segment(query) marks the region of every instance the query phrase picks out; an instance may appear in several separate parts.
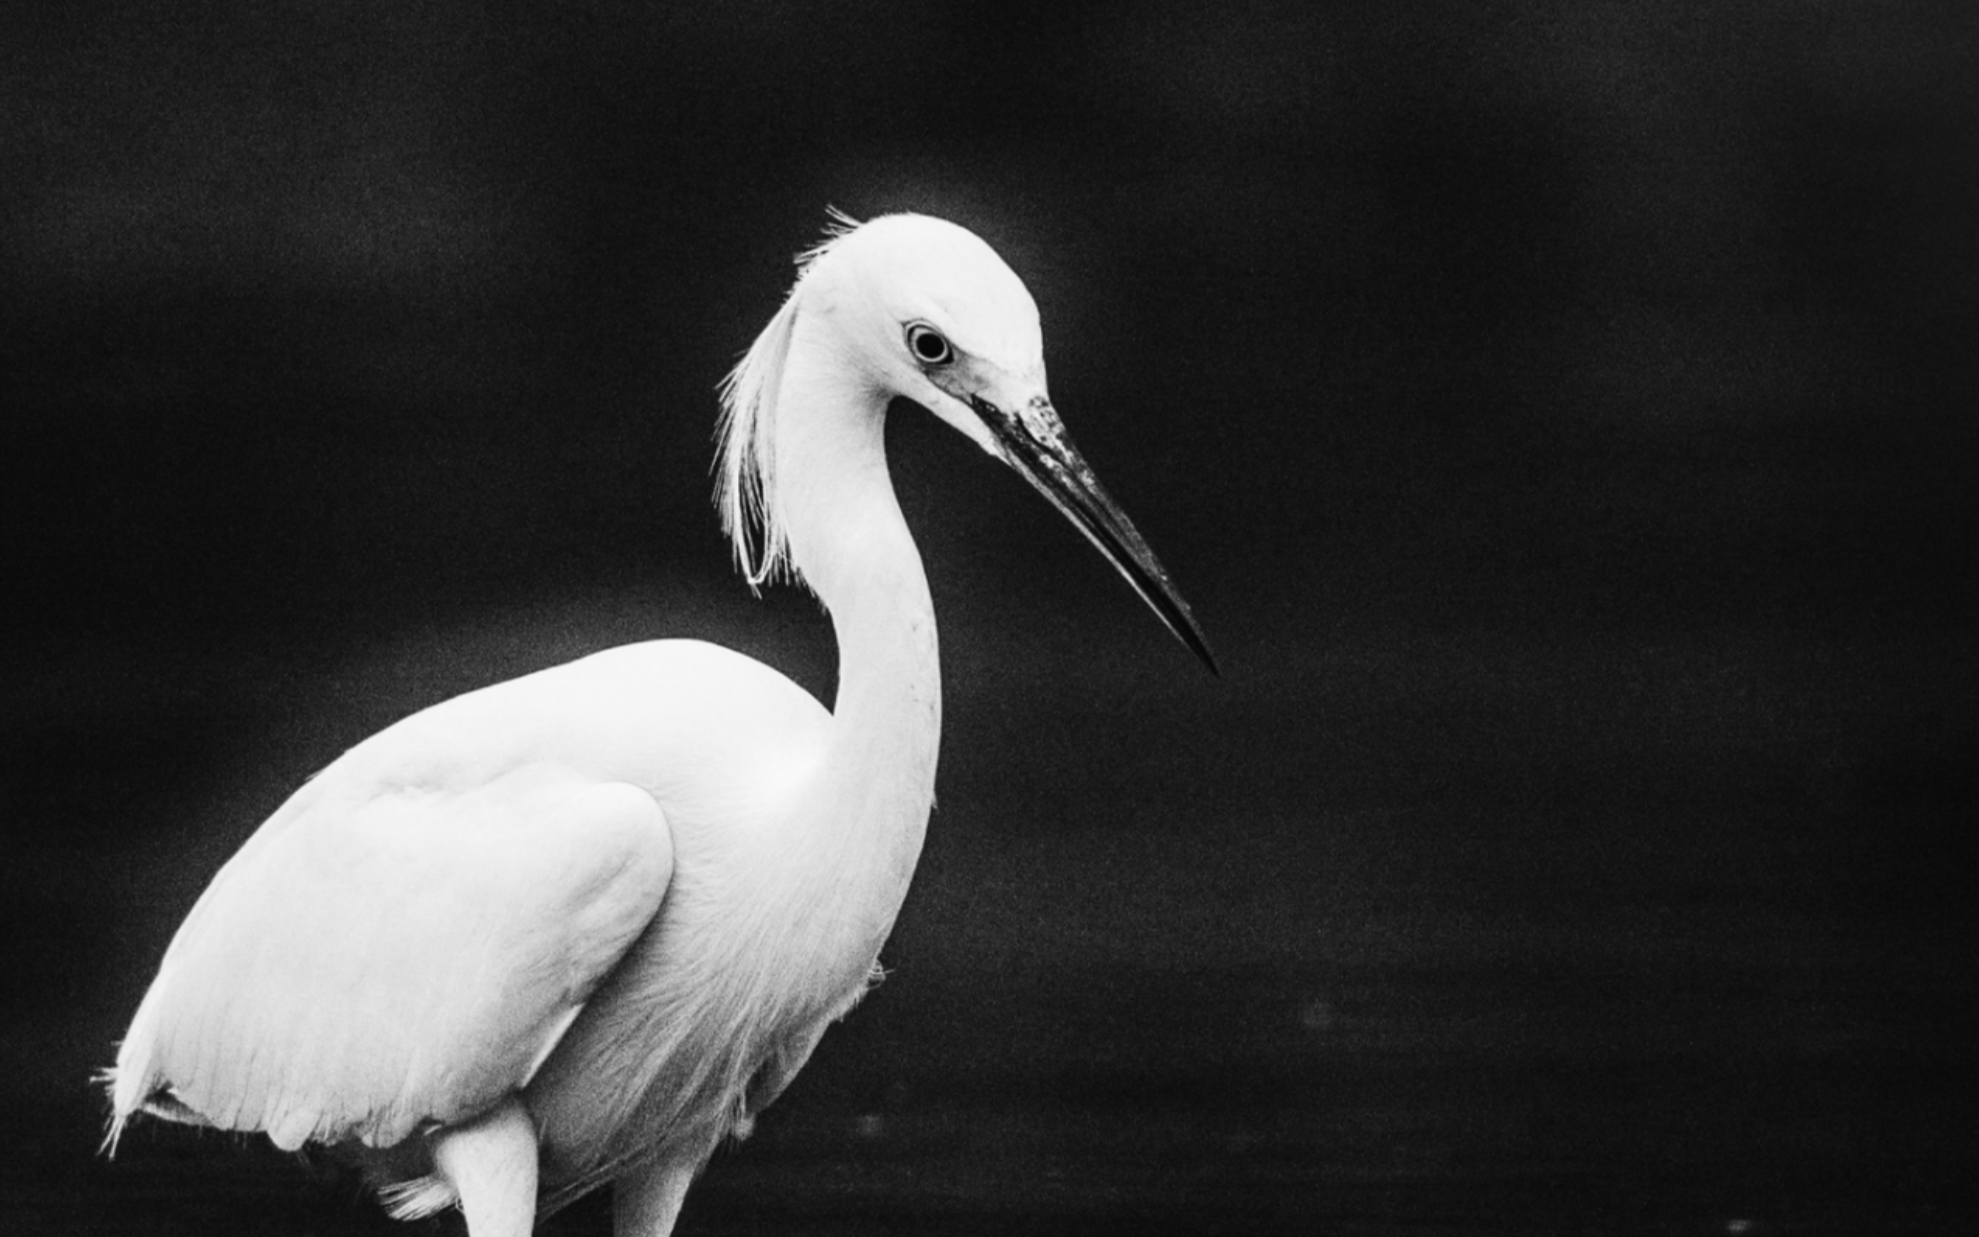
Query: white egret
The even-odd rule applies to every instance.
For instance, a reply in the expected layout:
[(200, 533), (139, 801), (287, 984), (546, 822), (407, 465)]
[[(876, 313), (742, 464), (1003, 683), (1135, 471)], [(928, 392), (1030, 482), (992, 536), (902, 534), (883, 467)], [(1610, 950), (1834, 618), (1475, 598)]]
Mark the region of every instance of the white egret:
[(723, 1136), (743, 1133), (866, 989), (917, 862), (932, 801), (940, 718), (936, 627), (923, 569), (891, 488), (883, 444), (883, 415), (895, 395), (917, 402), (1025, 476), (1107, 555), (1178, 637), (1215, 669), (1198, 627), (1162, 567), (1074, 449), (1047, 395), (1037, 308), (1020, 280), (979, 237), (949, 222), (904, 214), (840, 228), (804, 257), (794, 290), (727, 381), (717, 499), (740, 566), (754, 584), (782, 572), (806, 583), (830, 610), (842, 661), (831, 711), (780, 674), (732, 651), (688, 639), (633, 644), (457, 697), (402, 720), (346, 752), (291, 797), (218, 873), (175, 936), (109, 1071), (112, 1146), (135, 1113), (268, 1136), (284, 1150), (315, 1143), (348, 1149), (401, 1218), (460, 1205), (472, 1237), (522, 1237), (540, 1213), (612, 1181), (618, 1234), (668, 1234), (690, 1181)]

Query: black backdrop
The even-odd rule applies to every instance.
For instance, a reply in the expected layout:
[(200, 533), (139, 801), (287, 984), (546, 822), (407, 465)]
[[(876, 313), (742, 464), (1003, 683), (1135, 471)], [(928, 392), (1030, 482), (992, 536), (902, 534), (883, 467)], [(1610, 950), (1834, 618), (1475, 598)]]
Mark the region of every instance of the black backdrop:
[[(346, 1179), (228, 1137), (138, 1131), (114, 1165), (91, 1158), (103, 1111), (91, 1089), (173, 928), (216, 866), (299, 779), (379, 724), (458, 690), (624, 640), (691, 633), (747, 649), (829, 697), (832, 648), (814, 604), (787, 592), (756, 603), (730, 574), (707, 498), (715, 383), (776, 305), (826, 209), (942, 213), (998, 245), (1039, 299), (1057, 402), (1094, 464), (1176, 573), (1227, 666), (1210, 681), (1053, 512), (926, 415), (897, 407), (888, 435), (943, 622), (949, 725), (929, 850), (887, 958), (896, 975), (827, 1045), (752, 1142), (716, 1159), (684, 1231), (1955, 1232), (1973, 1218), (1971, 866), (1957, 846), (1974, 816), (1973, 503), (1979, 114), (1973, 14), (1961, 3), (1225, 5), (83, 3), (0, 13), (0, 563), (12, 629), (0, 702), (5, 1020), (0, 1228), (23, 1232), (391, 1231)], [(562, 1216), (560, 1232), (604, 1232), (596, 1204)]]

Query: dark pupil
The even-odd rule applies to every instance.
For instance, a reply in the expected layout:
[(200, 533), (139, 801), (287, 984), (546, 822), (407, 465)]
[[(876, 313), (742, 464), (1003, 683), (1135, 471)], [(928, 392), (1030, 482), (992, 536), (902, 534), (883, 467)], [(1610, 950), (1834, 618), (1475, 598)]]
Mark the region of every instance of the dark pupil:
[(947, 353), (947, 343), (937, 334), (931, 331), (920, 331), (915, 334), (914, 345), (917, 355), (923, 360), (932, 362), (944, 359)]

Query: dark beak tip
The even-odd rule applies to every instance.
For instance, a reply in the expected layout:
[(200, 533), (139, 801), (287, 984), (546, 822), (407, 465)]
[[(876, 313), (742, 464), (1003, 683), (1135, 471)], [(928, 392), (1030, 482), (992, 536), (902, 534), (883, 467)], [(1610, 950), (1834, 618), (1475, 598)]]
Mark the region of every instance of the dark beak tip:
[(1190, 649), (1209, 673), (1219, 681), (1223, 676), (1218, 661), (1202, 633), (1191, 622), (1186, 629), (1177, 629), (1175, 633), (1184, 645)]

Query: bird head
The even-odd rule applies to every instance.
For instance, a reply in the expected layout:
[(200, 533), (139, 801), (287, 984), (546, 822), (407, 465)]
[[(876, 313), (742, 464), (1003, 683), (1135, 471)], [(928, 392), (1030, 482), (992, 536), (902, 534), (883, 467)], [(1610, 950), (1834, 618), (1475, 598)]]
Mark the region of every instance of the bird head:
[[(924, 215), (882, 216), (862, 224), (843, 217), (824, 242), (801, 257), (802, 274), (790, 298), (726, 383), (722, 482), (718, 499), (741, 564), (753, 584), (771, 576), (787, 558), (773, 509), (774, 447), (769, 438), (783, 365), (799, 315), (829, 342), (839, 380), (856, 385), (853, 401), (880, 410), (896, 395), (918, 403), (1024, 477), (1100, 550), (1178, 638), (1214, 672), (1216, 663), (1185, 601), (1132, 523), (1103, 488), (1066, 431), (1048, 394), (1038, 309), (1024, 283), (984, 240), (958, 225)], [(758, 521), (763, 527), (761, 548), (752, 546), (747, 527)]]
[(923, 406), (991, 454), (1001, 456), (996, 437), (975, 407), (979, 400), (1010, 408), (1048, 399), (1038, 309), (1022, 281), (982, 239), (953, 223), (920, 215), (892, 215), (843, 228), (807, 257), (804, 274), (805, 312), (825, 318), (842, 342), (842, 355), (856, 359), (878, 397), (903, 396)]

